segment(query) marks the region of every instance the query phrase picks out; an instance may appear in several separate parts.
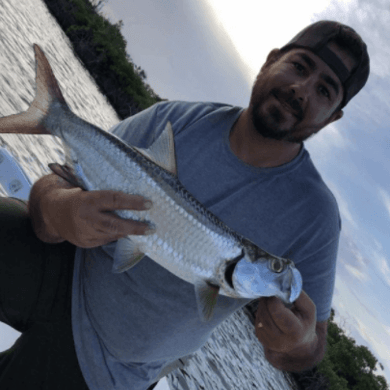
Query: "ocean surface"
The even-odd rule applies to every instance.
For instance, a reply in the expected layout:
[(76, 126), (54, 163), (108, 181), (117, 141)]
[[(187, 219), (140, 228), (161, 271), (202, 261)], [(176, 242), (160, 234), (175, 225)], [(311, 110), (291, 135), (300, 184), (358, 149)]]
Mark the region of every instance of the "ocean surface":
[[(94, 83), (92, 78), (72, 52), (68, 39), (49, 12), (41, 0), (0, 0), (0, 116), (6, 116), (26, 110), (35, 96), (35, 64), (33, 44), (37, 43), (43, 49), (49, 60), (66, 100), (73, 112), (84, 119), (106, 130), (120, 120), (110, 105)], [(254, 327), (246, 315), (240, 311), (227, 320), (217, 328), (207, 343), (181, 368), (176, 370), (163, 379), (171, 389), (184, 390), (220, 390), (249, 389), (274, 390), (295, 389), (292, 381), (280, 371), (273, 368), (264, 357), (263, 350), (254, 333)], [(60, 140), (48, 135), (0, 135), (0, 145), (8, 149), (19, 162), (32, 182), (51, 172), (47, 166), (51, 162), (64, 163), (64, 155)], [(0, 323), (0, 351), (8, 349), (15, 341), (20, 334), (4, 324)], [(7, 196), (4, 190), (0, 185), (0, 196)]]
[(265, 358), (263, 348), (257, 339), (254, 332), (254, 326), (244, 311), (240, 310), (217, 327), (206, 344), (187, 361), (184, 366), (167, 375), (167, 379), (171, 389), (180, 390), (198, 390), (202, 389), (209, 390), (276, 390), (297, 389), (295, 382), (289, 376), (271, 366)]

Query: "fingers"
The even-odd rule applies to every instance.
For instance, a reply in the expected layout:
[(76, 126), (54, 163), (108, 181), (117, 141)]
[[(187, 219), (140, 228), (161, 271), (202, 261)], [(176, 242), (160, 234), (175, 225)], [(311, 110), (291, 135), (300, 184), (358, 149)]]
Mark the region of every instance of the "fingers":
[(291, 351), (303, 345), (311, 345), (312, 341), (316, 335), (315, 331), (316, 323), (316, 310), (315, 305), (311, 299), (302, 291), (300, 297), (294, 302), (294, 306), (291, 310), (285, 307), (282, 301), (276, 297), (260, 298), (256, 318), (256, 335), (260, 342), (267, 348), (273, 351), (284, 353)]
[(152, 232), (148, 223), (138, 221), (130, 220), (126, 220), (119, 217), (112, 213), (107, 213), (104, 217), (103, 214), (99, 222), (99, 226), (96, 227), (96, 229), (107, 235), (108, 234), (112, 235), (116, 239), (124, 237), (128, 235), (142, 235), (149, 234)]
[(90, 192), (91, 196), (91, 201), (95, 201), (101, 211), (106, 211), (121, 210), (125, 209), (142, 211), (150, 209), (152, 205), (149, 200), (139, 195), (132, 195), (121, 192), (109, 190), (103, 190), (99, 191), (94, 191)]
[(137, 221), (121, 218), (113, 212), (116, 210), (134, 210), (138, 211), (147, 210), (151, 207), (146, 204), (146, 199), (138, 195), (130, 195), (120, 192), (108, 190), (100, 190), (98, 191), (83, 191), (67, 195), (62, 204), (63, 213), (62, 221), (59, 227), (62, 237), (73, 244), (83, 248), (90, 248), (104, 245), (110, 242), (115, 241), (128, 235), (138, 235), (151, 234), (150, 227), (146, 222)]
[(285, 307), (280, 299), (276, 297), (268, 297), (260, 299), (258, 309), (259, 321), (263, 324), (265, 329), (271, 330), (280, 334), (288, 333), (296, 324), (296, 317), (294, 313), (289, 309)]
[(150, 201), (139, 195), (131, 195), (116, 191), (108, 190), (92, 191), (88, 193), (90, 205), (96, 212), (88, 214), (95, 215), (94, 221), (95, 229), (94, 237), (101, 246), (103, 241), (107, 243), (124, 237), (128, 235), (142, 235), (151, 234), (154, 232), (148, 223), (144, 222), (121, 218), (112, 211), (117, 210), (130, 210), (141, 211), (150, 209), (152, 205)]
[(312, 319), (313, 315), (316, 316), (316, 306), (315, 304), (309, 296), (302, 290), (301, 293), (298, 298), (294, 303), (294, 309), (293, 311), (295, 312), (303, 318), (306, 319)]
[(268, 303), (269, 298), (261, 298), (259, 301), (257, 312), (257, 316), (260, 322), (264, 328), (270, 329), (272, 328), (277, 329), (277, 327), (273, 318), (269, 310)]

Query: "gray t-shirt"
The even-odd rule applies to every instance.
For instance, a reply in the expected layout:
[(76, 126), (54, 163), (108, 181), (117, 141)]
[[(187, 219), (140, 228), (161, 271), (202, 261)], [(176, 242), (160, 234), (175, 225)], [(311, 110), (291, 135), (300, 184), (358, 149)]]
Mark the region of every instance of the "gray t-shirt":
[[(223, 104), (208, 103), (162, 102), (114, 126), (112, 132), (129, 144), (147, 148), (170, 121), (174, 132), (179, 180), (201, 203), (230, 227), (268, 252), (292, 259), (303, 276), (303, 288), (317, 306), (317, 322), (329, 319), (334, 286), (336, 260), (341, 223), (336, 200), (315, 168), (306, 149), (302, 147), (297, 157), (289, 163), (273, 168), (257, 168), (246, 164), (234, 155), (229, 145), (229, 131), (244, 109)], [(126, 273), (115, 274), (111, 272), (115, 242), (92, 250), (77, 249), (73, 284), (72, 321), (76, 351), (82, 372), (90, 389), (144, 390), (155, 381), (162, 368), (180, 357), (193, 353), (205, 343), (215, 327), (250, 300), (219, 296), (214, 316), (209, 323), (202, 322), (198, 315), (193, 285), (177, 277), (147, 257)]]

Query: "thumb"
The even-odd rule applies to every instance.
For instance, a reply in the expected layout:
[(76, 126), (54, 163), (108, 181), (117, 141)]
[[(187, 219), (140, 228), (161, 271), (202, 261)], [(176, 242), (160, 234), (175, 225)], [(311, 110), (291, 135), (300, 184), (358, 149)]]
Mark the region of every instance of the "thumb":
[(286, 307), (282, 300), (277, 297), (272, 297), (267, 299), (267, 307), (270, 314), (277, 327), (284, 333), (288, 332), (292, 328), (296, 321), (296, 316), (293, 311)]
[(314, 303), (308, 295), (302, 290), (300, 295), (294, 303), (294, 307), (292, 311), (298, 314), (303, 318), (307, 318), (312, 316), (314, 311), (314, 315), (316, 312), (316, 307)]

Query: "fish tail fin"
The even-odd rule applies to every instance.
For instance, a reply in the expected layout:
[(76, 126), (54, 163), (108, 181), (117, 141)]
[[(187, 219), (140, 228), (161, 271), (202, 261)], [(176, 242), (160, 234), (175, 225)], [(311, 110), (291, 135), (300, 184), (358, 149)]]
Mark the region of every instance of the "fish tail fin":
[(36, 95), (28, 110), (24, 112), (0, 118), (0, 133), (42, 134), (52, 134), (45, 127), (43, 123), (45, 118), (48, 114), (50, 106), (54, 103), (60, 103), (64, 109), (69, 109), (60, 89), (59, 85), (56, 79), (49, 63), (44, 53), (38, 45), (33, 44), (36, 62)]

